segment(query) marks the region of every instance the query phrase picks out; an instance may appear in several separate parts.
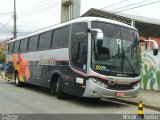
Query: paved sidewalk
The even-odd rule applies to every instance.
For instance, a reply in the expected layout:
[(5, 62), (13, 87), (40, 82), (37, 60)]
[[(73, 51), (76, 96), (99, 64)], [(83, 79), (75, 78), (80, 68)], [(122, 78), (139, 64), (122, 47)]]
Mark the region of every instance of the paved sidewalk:
[(0, 71), (0, 78), (5, 79), (5, 71)]
[(135, 98), (125, 98), (113, 99), (113, 100), (121, 102), (127, 103), (138, 106), (138, 105), (141, 100), (144, 107), (154, 109), (160, 111), (160, 92), (156, 91), (142, 90), (141, 89), (137, 97)]

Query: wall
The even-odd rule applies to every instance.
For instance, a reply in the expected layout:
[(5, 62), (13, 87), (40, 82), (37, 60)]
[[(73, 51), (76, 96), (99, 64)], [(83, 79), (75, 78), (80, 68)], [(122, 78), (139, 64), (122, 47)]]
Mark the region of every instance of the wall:
[[(149, 45), (146, 51), (145, 47), (145, 43), (141, 44), (142, 48), (142, 59), (143, 63), (142, 67), (143, 67), (142, 75), (141, 88), (144, 89), (151, 90), (160, 91), (160, 39), (156, 38), (148, 38), (156, 41), (157, 41), (159, 45), (159, 52), (157, 56), (153, 56), (152, 45), (153, 44), (147, 44)], [(139, 39), (143, 40), (144, 38), (142, 37)]]

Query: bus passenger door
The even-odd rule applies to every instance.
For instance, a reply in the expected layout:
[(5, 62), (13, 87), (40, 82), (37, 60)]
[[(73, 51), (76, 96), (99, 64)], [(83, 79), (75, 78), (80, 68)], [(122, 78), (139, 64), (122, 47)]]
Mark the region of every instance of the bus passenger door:
[[(88, 24), (85, 22), (79, 22), (81, 23), (76, 23), (72, 24), (71, 36), (70, 51), (70, 59), (71, 67), (75, 69), (80, 72), (77, 72), (76, 72), (73, 70), (70, 77), (70, 80), (68, 80), (69, 84), (69, 85), (65, 88), (71, 91), (73, 91), (74, 88), (74, 92), (72, 92), (73, 96), (75, 94), (80, 96), (81, 95), (83, 94), (83, 90), (81, 89), (80, 88), (80, 84), (79, 84), (76, 82), (77, 78), (84, 80), (84, 77), (84, 76), (78, 73), (81, 72), (86, 73), (87, 73), (87, 63), (88, 47)], [(83, 80), (83, 82), (84, 84), (85, 82)]]
[(81, 23), (76, 23), (72, 24), (71, 39), (71, 45), (70, 49), (71, 59), (71, 65), (77, 69), (81, 71), (86, 73), (87, 71), (87, 59), (88, 43), (88, 24), (85, 22), (79, 22)]

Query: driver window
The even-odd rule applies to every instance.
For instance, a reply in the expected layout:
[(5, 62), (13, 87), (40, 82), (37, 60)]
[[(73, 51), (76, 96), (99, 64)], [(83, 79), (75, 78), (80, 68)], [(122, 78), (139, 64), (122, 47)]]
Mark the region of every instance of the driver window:
[(77, 60), (78, 64), (76, 64), (80, 67), (79, 68), (83, 69), (85, 71), (86, 70), (87, 58), (87, 42), (81, 42), (80, 41), (79, 46), (78, 50), (79, 48), (78, 53), (78, 62)]

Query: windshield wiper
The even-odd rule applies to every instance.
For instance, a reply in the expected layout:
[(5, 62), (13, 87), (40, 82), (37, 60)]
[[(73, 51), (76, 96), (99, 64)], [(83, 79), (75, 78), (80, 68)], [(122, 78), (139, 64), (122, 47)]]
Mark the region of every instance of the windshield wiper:
[(124, 62), (125, 64), (125, 60), (126, 58), (128, 62), (135, 76), (136, 74), (136, 73), (129, 59), (125, 54), (124, 48), (122, 48), (122, 70), (123, 72)]
[(135, 75), (136, 75), (135, 68), (134, 70), (133, 66), (130, 61), (128, 57), (127, 56), (123, 56), (125, 57), (124, 60), (126, 58), (134, 74)]

